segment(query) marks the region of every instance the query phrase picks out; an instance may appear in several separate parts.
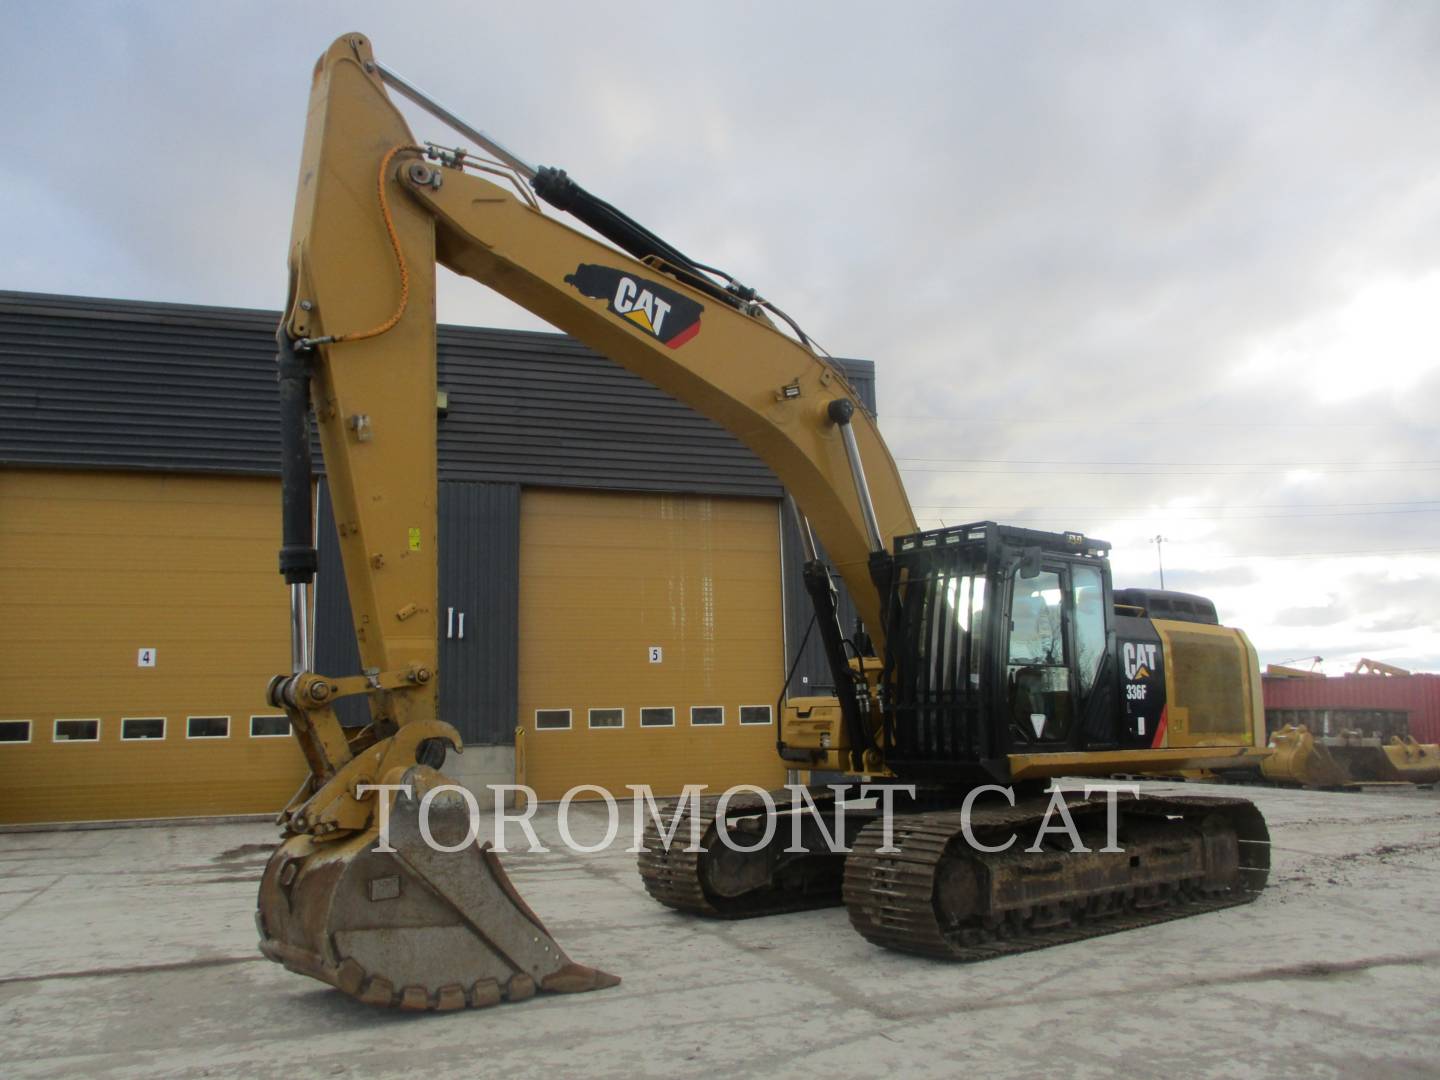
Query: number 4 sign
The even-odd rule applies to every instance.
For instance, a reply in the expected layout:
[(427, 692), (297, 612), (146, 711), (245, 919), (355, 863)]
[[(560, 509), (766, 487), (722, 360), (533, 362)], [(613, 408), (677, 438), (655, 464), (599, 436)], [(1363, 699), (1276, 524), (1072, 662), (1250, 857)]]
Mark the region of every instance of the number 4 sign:
[(152, 668), (156, 666), (156, 649), (152, 648), (140, 648), (138, 651), (137, 666), (143, 668)]

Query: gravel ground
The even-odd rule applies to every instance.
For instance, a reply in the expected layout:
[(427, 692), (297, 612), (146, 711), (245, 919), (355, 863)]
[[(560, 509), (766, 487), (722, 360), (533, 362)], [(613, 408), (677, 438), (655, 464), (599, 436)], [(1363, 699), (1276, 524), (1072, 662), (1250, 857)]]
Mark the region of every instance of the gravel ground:
[[(262, 959), (254, 946), (253, 895), (274, 829), (255, 822), (0, 834), (0, 1007), (6, 1076), (329, 1076), (518, 1077), (980, 1075), (997, 1077), (1440, 1076), (1440, 793), (1405, 790), (1333, 793), (1248, 789), (1270, 821), (1275, 847), (1271, 888), (1253, 905), (996, 961), (961, 967), (892, 953), (871, 946), (851, 930), (843, 909), (802, 913), (746, 922), (711, 923), (680, 916), (650, 902), (622, 848), (592, 855), (513, 853), (504, 858), (513, 881), (574, 959), (623, 975), (617, 989), (454, 1014), (416, 1016), (372, 1010)], [(557, 837), (553, 806), (536, 817), (542, 839)], [(602, 830), (576, 818), (577, 839)]]

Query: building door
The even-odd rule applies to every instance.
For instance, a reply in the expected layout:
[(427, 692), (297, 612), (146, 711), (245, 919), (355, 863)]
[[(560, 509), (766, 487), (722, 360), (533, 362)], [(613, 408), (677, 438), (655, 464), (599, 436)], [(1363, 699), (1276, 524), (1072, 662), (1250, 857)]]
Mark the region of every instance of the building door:
[(439, 490), (440, 551), (438, 624), (439, 628), (440, 718), (456, 727), (467, 745), (509, 745), (514, 739), (516, 706), (519, 534), (519, 488), (514, 485), (445, 480)]
[[(516, 664), (519, 489), (515, 485), (443, 480), (438, 487), (439, 544), (438, 652), (440, 718), (457, 728), (465, 744), (504, 745), (513, 742), (516, 710)], [(316, 669), (329, 676), (358, 675), (360, 663), (328, 489), (322, 480), (318, 516), (318, 544)], [(338, 701), (337, 711), (346, 726), (361, 726), (370, 720), (363, 698)]]
[(521, 502), (519, 620), (519, 777), (543, 799), (559, 799), (573, 786), (593, 783), (627, 799), (629, 784), (649, 784), (656, 794), (678, 793), (688, 783), (716, 791), (739, 782), (778, 787), (786, 773), (775, 751), (774, 705), (784, 677), (778, 500), (525, 489)]
[(264, 700), (269, 678), (288, 669), (287, 594), (274, 562), (279, 533), (279, 483), (269, 478), (106, 472), (0, 470), (0, 646), (8, 671), (0, 699), (0, 819), (2, 823), (149, 818), (278, 812), (306, 773), (285, 717)]

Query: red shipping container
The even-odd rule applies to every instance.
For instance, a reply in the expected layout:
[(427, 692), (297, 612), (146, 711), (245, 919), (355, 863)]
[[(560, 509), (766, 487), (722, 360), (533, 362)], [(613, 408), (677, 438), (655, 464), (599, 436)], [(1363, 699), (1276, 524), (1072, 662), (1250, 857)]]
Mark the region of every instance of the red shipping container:
[(1365, 674), (1320, 678), (1296, 678), (1262, 677), (1262, 683), (1265, 708), (1302, 709), (1403, 709), (1409, 711), (1409, 728), (1411, 736), (1421, 743), (1440, 743), (1440, 674), (1382, 675)]

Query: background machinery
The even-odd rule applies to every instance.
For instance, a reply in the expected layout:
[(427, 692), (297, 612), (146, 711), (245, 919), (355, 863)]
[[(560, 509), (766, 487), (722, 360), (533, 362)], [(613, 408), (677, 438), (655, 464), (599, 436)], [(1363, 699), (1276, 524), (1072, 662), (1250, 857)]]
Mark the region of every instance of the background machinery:
[[(715, 841), (719, 826), (746, 827), (770, 812), (752, 803), (699, 801), (699, 851), (653, 843), (639, 864), (647, 889), (666, 905), (699, 914), (733, 918), (844, 900), (856, 927), (873, 941), (910, 952), (978, 959), (1251, 900), (1268, 876), (1268, 832), (1254, 805), (1237, 798), (1124, 798), (1110, 821), (1106, 801), (1043, 792), (1056, 776), (1169, 773), (1242, 764), (1266, 754), (1256, 656), (1247, 639), (1181, 594), (1114, 590), (1105, 544), (1076, 533), (1045, 533), (987, 523), (918, 531), (893, 460), (854, 391), (790, 318), (755, 291), (683, 254), (555, 169), (535, 169), (380, 65), (361, 34), (339, 38), (316, 65), (290, 249), (290, 292), (278, 342), (285, 429), (283, 572), (292, 589), (292, 671), (271, 682), (271, 700), (288, 713), (312, 775), (281, 815), (285, 836), (261, 880), (258, 920), (265, 955), (375, 1004), (442, 1009), (615, 985), (615, 977), (571, 962), (510, 885), (494, 854), (472, 843), (445, 854), (421, 842), (417, 801), (440, 783), (437, 748), (460, 740), (437, 716), (434, 264), (479, 280), (724, 426), (766, 462), (785, 486), (807, 551), (805, 577), (836, 686), (833, 697), (790, 699), (776, 745), (793, 769), (896, 782), (906, 788), (889, 846), (875, 811), (857, 802), (844, 827), (848, 857), (818, 841), (832, 800), (854, 802), (845, 782), (778, 809), (814, 841), (788, 852), (789, 837), (740, 854)], [(306, 588), (314, 573), (308, 428), (312, 408), (327, 468), (364, 675), (336, 680), (310, 671)], [(387, 85), (457, 130), (487, 155), (416, 142), (387, 95)], [(837, 615), (831, 568), (845, 581), (865, 631), (847, 637)], [(344, 730), (332, 705), (351, 694), (369, 702), (370, 725)], [(608, 245), (541, 213), (540, 198), (576, 217)], [(444, 825), (464, 833), (463, 812)]]
[[(1411, 727), (1424, 721), (1410, 710), (1424, 702), (1424, 681), (1435, 678), (1363, 657), (1352, 672), (1339, 679), (1328, 679), (1321, 670), (1309, 671), (1271, 664), (1264, 671), (1268, 697), (1276, 698), (1273, 704), (1267, 701), (1266, 721), (1272, 755), (1260, 761), (1259, 769), (1229, 771), (1222, 775), (1228, 780), (1323, 788), (1353, 788), (1379, 784), (1424, 786), (1440, 782), (1440, 745), (1415, 739)], [(1328, 696), (1337, 685), (1342, 688), (1333, 699)]]

